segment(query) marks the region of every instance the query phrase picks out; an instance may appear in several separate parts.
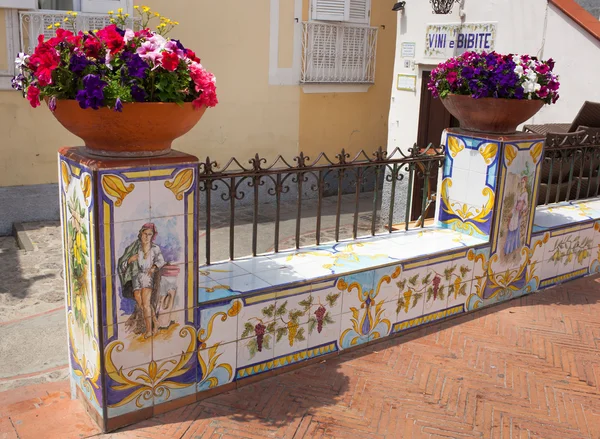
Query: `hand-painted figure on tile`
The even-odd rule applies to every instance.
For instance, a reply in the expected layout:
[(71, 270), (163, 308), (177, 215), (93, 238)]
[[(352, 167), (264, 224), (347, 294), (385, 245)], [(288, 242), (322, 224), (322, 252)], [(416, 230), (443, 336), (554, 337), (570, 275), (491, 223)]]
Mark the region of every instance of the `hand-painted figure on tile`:
[(522, 219), (527, 217), (529, 198), (527, 188), (528, 176), (523, 176), (519, 185), (519, 193), (515, 202), (513, 208), (508, 217), (508, 229), (507, 236), (504, 248), (504, 254), (508, 255), (520, 249), (522, 242), (521, 237)]
[(136, 300), (136, 306), (125, 326), (136, 334), (144, 334), (146, 339), (157, 332), (159, 325), (157, 317), (157, 311), (159, 303), (161, 269), (165, 263), (160, 247), (154, 243), (158, 233), (154, 224), (148, 223), (143, 225), (139, 232), (137, 240), (127, 247), (118, 262), (118, 270), (122, 287), (122, 293), (124, 298)]

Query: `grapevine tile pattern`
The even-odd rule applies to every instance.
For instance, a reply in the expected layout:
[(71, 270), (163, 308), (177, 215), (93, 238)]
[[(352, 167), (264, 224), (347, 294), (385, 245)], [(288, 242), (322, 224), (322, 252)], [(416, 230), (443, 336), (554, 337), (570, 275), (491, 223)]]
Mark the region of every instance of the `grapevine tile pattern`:
[(0, 394), (0, 429), (7, 438), (33, 439), (40, 438), (148, 439), (152, 438), (181, 439), (228, 437), (295, 439), (323, 438), (384, 439), (483, 438), (590, 439), (600, 437), (600, 385), (595, 371), (600, 365), (600, 351), (594, 337), (600, 312), (600, 277), (593, 276), (507, 302), (495, 307), (418, 330), (401, 338), (390, 339), (335, 358), (239, 388), (169, 412), (103, 436), (77, 400), (69, 400), (68, 382), (54, 383)]

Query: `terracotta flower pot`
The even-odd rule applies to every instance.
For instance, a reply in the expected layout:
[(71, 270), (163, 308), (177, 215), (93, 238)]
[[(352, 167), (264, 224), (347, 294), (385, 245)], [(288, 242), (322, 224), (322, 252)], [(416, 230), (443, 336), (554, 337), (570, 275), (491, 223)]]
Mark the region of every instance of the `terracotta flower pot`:
[(170, 152), (172, 141), (192, 129), (204, 114), (206, 107), (195, 110), (191, 103), (185, 103), (181, 106), (175, 103), (125, 103), (121, 113), (105, 107), (98, 110), (89, 109), (81, 109), (77, 101), (73, 100), (58, 100), (54, 114), (58, 121), (69, 131), (83, 140), (88, 151), (93, 154), (105, 156), (128, 157), (138, 157), (164, 155)]
[(476, 99), (466, 95), (450, 94), (441, 101), (446, 108), (460, 123), (460, 127), (466, 130), (496, 134), (511, 134), (516, 132), (517, 126), (530, 118), (538, 112), (545, 103), (540, 100), (526, 100), (495, 98), (482, 98)]

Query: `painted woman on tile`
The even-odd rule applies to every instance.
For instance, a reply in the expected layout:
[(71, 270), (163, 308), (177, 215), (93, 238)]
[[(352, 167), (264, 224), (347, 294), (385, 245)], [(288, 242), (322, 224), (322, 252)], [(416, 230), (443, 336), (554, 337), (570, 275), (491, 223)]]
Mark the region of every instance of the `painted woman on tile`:
[(153, 222), (142, 225), (136, 240), (126, 248), (123, 254), (118, 261), (118, 270), (122, 288), (123, 298), (134, 299), (136, 303), (134, 311), (126, 322), (126, 328), (136, 334), (143, 334), (146, 339), (156, 333), (159, 327), (157, 316), (157, 306), (159, 302), (161, 270), (165, 263), (160, 247), (154, 243), (158, 233)]
[(528, 176), (523, 176), (519, 185), (519, 191), (512, 210), (508, 217), (508, 229), (507, 236), (504, 248), (504, 254), (509, 255), (521, 248), (521, 226), (528, 210), (529, 198), (527, 188)]

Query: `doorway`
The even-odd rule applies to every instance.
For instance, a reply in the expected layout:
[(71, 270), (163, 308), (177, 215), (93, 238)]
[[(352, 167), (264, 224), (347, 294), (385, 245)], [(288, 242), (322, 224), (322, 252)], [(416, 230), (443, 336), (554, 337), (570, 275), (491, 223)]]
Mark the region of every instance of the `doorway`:
[[(430, 77), (430, 71), (423, 71), (421, 76), (419, 120), (418, 127), (417, 144), (419, 148), (424, 149), (430, 144), (440, 145), (441, 138), (443, 130), (449, 127), (458, 127), (459, 123), (448, 111), (444, 106), (440, 99), (434, 99), (427, 87)], [(423, 198), (423, 193), (424, 179), (415, 178), (414, 185), (411, 212), (411, 221), (417, 220), (421, 214)], [(429, 184), (428, 197), (437, 191), (437, 185), (438, 177), (437, 172), (429, 178)], [(426, 213), (424, 219), (429, 219), (435, 217), (435, 210), (430, 206)]]

